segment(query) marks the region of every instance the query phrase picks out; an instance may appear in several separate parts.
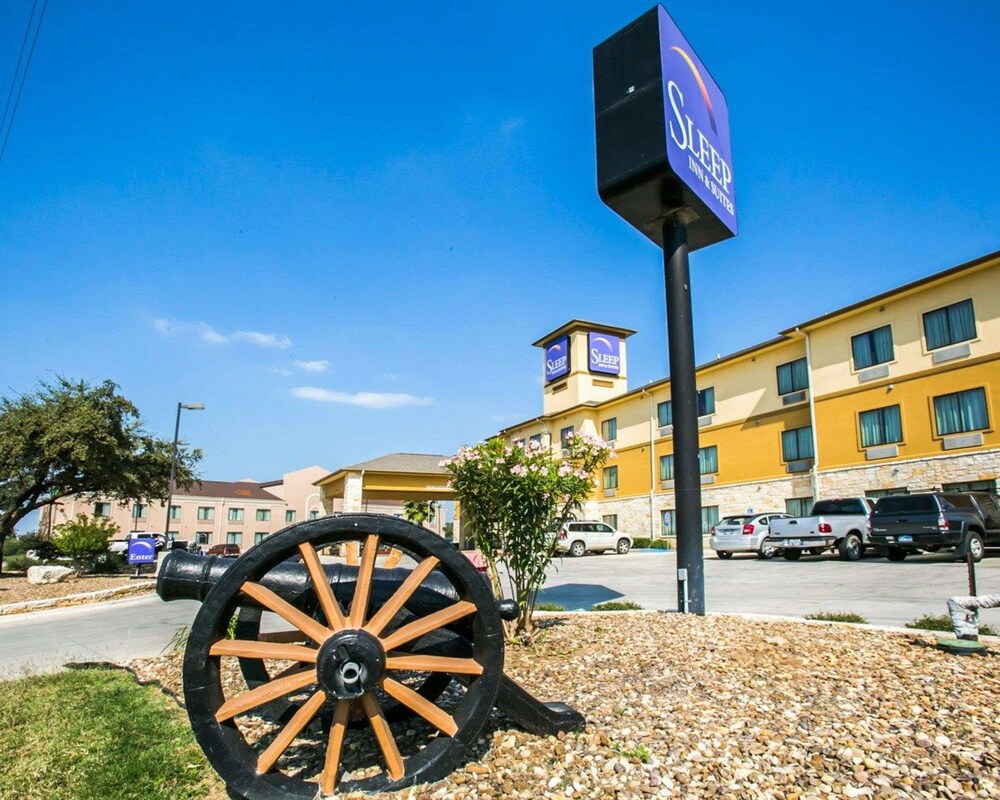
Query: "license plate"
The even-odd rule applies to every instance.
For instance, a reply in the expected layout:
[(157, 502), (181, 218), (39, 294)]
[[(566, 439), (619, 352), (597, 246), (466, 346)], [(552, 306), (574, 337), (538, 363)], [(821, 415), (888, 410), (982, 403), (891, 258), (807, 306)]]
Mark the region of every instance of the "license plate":
[(797, 539), (790, 539), (785, 542), (785, 546), (796, 547), (801, 546), (801, 540)]
[(912, 535), (902, 535), (898, 537), (898, 542), (911, 542), (914, 540), (913, 539)]

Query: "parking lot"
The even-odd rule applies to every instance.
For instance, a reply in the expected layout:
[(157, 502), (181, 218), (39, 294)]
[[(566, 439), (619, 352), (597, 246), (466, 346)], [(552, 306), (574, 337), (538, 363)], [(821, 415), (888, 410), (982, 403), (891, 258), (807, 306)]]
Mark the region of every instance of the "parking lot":
[[(873, 624), (900, 626), (924, 614), (945, 614), (947, 597), (968, 594), (966, 564), (954, 562), (950, 554), (918, 555), (896, 564), (874, 556), (854, 562), (840, 561), (835, 555), (807, 556), (794, 563), (778, 558), (764, 562), (751, 555), (738, 555), (724, 562), (707, 550), (705, 559), (706, 607), (709, 612), (735, 612), (798, 616), (825, 611), (857, 612)], [(673, 551), (640, 550), (621, 556), (610, 554), (558, 559), (552, 567), (540, 600), (560, 604), (570, 610), (590, 608), (594, 603), (617, 599), (636, 601), (648, 609), (676, 610), (676, 559)], [(976, 569), (979, 594), (1000, 592), (1000, 553), (991, 550)], [(1000, 623), (1000, 609), (982, 611), (984, 622)]]

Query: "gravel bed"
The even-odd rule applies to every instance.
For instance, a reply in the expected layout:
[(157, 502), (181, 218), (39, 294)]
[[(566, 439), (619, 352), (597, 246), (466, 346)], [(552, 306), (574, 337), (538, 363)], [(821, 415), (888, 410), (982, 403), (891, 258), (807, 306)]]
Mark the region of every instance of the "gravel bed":
[[(533, 648), (508, 647), (506, 671), (542, 699), (567, 701), (588, 717), (584, 733), (555, 737), (532, 736), (515, 728), (496, 711), (468, 764), (443, 781), (395, 795), (419, 798), (638, 798), (653, 797), (800, 800), (831, 797), (962, 798), (1000, 796), (1000, 657), (955, 657), (936, 650), (930, 635), (890, 633), (845, 625), (821, 625), (721, 616), (702, 618), (656, 613), (610, 613), (547, 618), (542, 636)], [(138, 674), (180, 692), (180, 659), (177, 655), (132, 662)], [(309, 774), (323, 757), (317, 729), (314, 744), (292, 747), (284, 764)], [(373, 763), (374, 746), (368, 733), (351, 737), (343, 760), (346, 770)], [(393, 726), (402, 751), (423, 734), (418, 723)], [(274, 728), (251, 716), (240, 721), (251, 737), (271, 738)], [(240, 678), (230, 670), (231, 691), (239, 691)]]
[[(27, 577), (5, 574), (0, 580), (0, 605), (51, 599), (127, 586), (136, 582), (128, 577), (120, 575), (110, 576), (85, 575), (80, 577), (72, 576), (60, 583), (35, 585), (28, 583)], [(144, 590), (149, 591), (151, 587), (147, 585)]]

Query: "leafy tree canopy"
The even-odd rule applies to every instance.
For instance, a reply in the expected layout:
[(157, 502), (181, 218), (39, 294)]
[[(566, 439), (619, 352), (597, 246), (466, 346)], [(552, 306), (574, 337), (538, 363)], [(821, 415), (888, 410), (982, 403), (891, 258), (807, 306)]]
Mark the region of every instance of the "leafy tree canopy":
[[(137, 408), (119, 393), (117, 385), (108, 380), (96, 385), (59, 378), (50, 383), (42, 382), (33, 393), (0, 399), (0, 559), (5, 539), (13, 533), (16, 523), (32, 511), (67, 496), (76, 495), (107, 497), (118, 500), (165, 500), (168, 490), (172, 441), (153, 437), (144, 430)], [(187, 487), (198, 480), (194, 471), (202, 452), (178, 446), (176, 485)]]

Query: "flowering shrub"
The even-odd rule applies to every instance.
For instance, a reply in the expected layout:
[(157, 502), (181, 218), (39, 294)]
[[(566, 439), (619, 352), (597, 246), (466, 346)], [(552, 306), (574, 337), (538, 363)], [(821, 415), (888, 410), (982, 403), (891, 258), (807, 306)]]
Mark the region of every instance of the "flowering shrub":
[(533, 614), (537, 593), (546, 580), (545, 571), (553, 558), (557, 541), (552, 531), (572, 516), (595, 489), (594, 475), (613, 454), (609, 444), (598, 438), (583, 434), (568, 434), (563, 443), (567, 456), (556, 460), (542, 444), (533, 440), (523, 447), (515, 447), (496, 437), (474, 446), (460, 448), (455, 456), (442, 462), (452, 475), (451, 483), (461, 504), (463, 525), (474, 533), (478, 547), (486, 561), (497, 596), (515, 599), (520, 612), (514, 627), (514, 636), (529, 638), (533, 631)]

